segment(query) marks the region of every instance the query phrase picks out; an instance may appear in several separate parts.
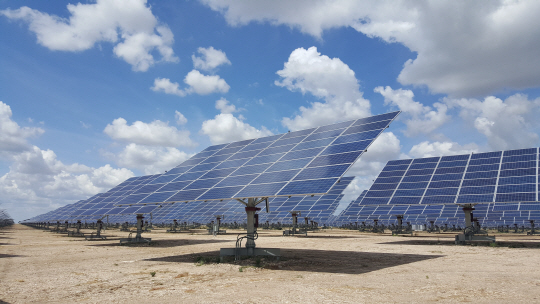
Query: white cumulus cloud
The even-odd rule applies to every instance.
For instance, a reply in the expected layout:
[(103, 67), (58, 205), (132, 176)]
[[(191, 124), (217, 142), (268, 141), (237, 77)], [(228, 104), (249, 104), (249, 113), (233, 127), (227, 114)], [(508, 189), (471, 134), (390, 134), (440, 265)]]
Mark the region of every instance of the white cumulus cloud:
[(0, 177), (0, 195), (2, 199), (3, 207), (8, 208), (15, 218), (24, 219), (59, 207), (68, 203), (72, 203), (78, 200), (87, 198), (97, 193), (106, 191), (134, 175), (130, 170), (123, 168), (114, 169), (109, 164), (98, 168), (90, 167), (76, 163), (67, 165), (60, 161), (52, 150), (42, 150), (34, 145), (28, 150), (14, 156), (9, 172)]
[(167, 78), (156, 78), (154, 81), (154, 85), (150, 88), (156, 92), (162, 92), (168, 94), (176, 95), (182, 97), (186, 96), (186, 95), (195, 93), (201, 95), (208, 95), (214, 93), (226, 93), (229, 91), (230, 87), (225, 81), (217, 75), (206, 75), (202, 74), (197, 70), (191, 70), (186, 76), (183, 81), (189, 86), (184, 89), (180, 89), (180, 85), (176, 82), (172, 82)]
[(186, 130), (179, 130), (173, 126), (169, 126), (167, 122), (156, 120), (150, 123), (145, 123), (140, 121), (136, 121), (132, 124), (128, 125), (126, 120), (122, 118), (117, 118), (110, 124), (105, 127), (104, 132), (113, 139), (125, 142), (151, 146), (172, 147), (184, 146), (185, 147), (193, 147), (197, 145), (190, 138), (190, 132)]
[(368, 100), (364, 99), (354, 72), (338, 58), (331, 58), (318, 52), (316, 47), (310, 47), (309, 49), (299, 48), (293, 51), (282, 69), (276, 73), (282, 78), (274, 83), (278, 86), (284, 87), (292, 91), (299, 91), (303, 94), (309, 93), (318, 98), (324, 99), (324, 102), (314, 102), (308, 107), (300, 107), (301, 114), (297, 115), (293, 118), (284, 118), (281, 123), (292, 131), (352, 119), (356, 119), (370, 115), (370, 104)]
[(169, 147), (155, 147), (139, 145), (132, 143), (125, 147), (123, 151), (118, 155), (117, 160), (118, 164), (125, 167), (138, 169), (148, 175), (151, 174), (164, 173), (164, 171), (168, 170), (178, 165), (192, 156), (175, 148)]
[(452, 109), (457, 109), (461, 118), (468, 124), (486, 137), (490, 148), (498, 150), (503, 150), (533, 147), (538, 144), (539, 138), (537, 133), (540, 129), (540, 121), (537, 119), (540, 114), (540, 98), (533, 100), (529, 100), (527, 96), (522, 94), (515, 94), (503, 100), (492, 96), (487, 96), (484, 100), (472, 99), (458, 99), (446, 98), (442, 100)]
[(217, 50), (212, 47), (206, 48), (199, 47), (197, 52), (202, 56), (198, 56), (192, 55), (192, 58), (194, 66), (197, 69), (208, 71), (210, 71), (216, 68), (221, 65), (228, 64), (226, 65), (231, 65), (231, 63), (224, 52), (220, 50)]
[(540, 6), (539, 1), (456, 1), (452, 0), (430, 1), (344, 1), (322, 0), (266, 1), (200, 0), (212, 9), (223, 14), (229, 25), (240, 26), (255, 22), (265, 22), (275, 25), (285, 25), (321, 39), (325, 30), (342, 27), (351, 27), (369, 37), (381, 39), (389, 43), (400, 43), (416, 54), (405, 63), (398, 79), (403, 85), (426, 85), (433, 93), (444, 93), (460, 97), (470, 97), (487, 95), (506, 89), (520, 89), (540, 86), (540, 63), (537, 59), (537, 50), (540, 43), (540, 20), (537, 16)]
[(237, 110), (235, 106), (229, 103), (229, 101), (224, 98), (220, 98), (222, 99), (217, 100), (215, 105), (216, 109), (220, 110), (220, 112), (224, 114), (228, 114), (232, 113), (237, 112)]
[(438, 141), (434, 142), (424, 141), (412, 147), (408, 154), (412, 158), (417, 158), (432, 157), (454, 155), (466, 154), (479, 151), (479, 148), (476, 144), (472, 143), (464, 145), (461, 145), (455, 142), (440, 142)]
[(0, 155), (7, 156), (14, 153), (18, 153), (30, 149), (31, 145), (27, 141), (28, 138), (38, 136), (44, 133), (44, 130), (40, 128), (26, 127), (20, 127), (16, 122), (11, 119), (12, 115), (11, 107), (0, 100)]
[(165, 78), (156, 78), (154, 81), (154, 86), (151, 87), (151, 91), (152, 90), (156, 92), (162, 92), (167, 94), (176, 95), (182, 97), (186, 96), (187, 92), (179, 88), (179, 84), (175, 82), (174, 83), (169, 80), (171, 79)]
[(86, 4), (68, 4), (67, 9), (70, 14), (69, 18), (64, 18), (35, 10), (25, 6), (14, 10), (8, 9), (0, 11), (0, 14), (12, 20), (21, 20), (28, 23), (30, 31), (36, 34), (38, 43), (51, 50), (76, 52), (91, 49), (96, 43), (107, 42), (115, 45), (113, 50), (116, 55), (132, 65), (132, 69), (136, 71), (145, 71), (155, 63), (153, 53), (158, 52), (161, 56), (161, 61), (177, 62), (178, 58), (174, 56), (172, 46), (174, 39), (171, 30), (165, 25), (160, 25), (147, 4), (145, 0), (98, 0), (94, 3)]
[(207, 120), (202, 123), (201, 133), (207, 135), (213, 144), (225, 143), (230, 142), (273, 135), (274, 134), (263, 126), (260, 130), (244, 122), (230, 113), (223, 113), (216, 115), (214, 119)]
[(227, 93), (230, 87), (225, 81), (217, 75), (204, 75), (196, 70), (192, 70), (185, 76), (184, 82), (190, 87), (186, 90), (190, 93), (194, 92), (200, 95), (206, 95), (214, 93)]
[(421, 134), (427, 134), (431, 133), (438, 128), (449, 121), (451, 117), (447, 113), (447, 105), (437, 102), (433, 104), (434, 110), (431, 106), (426, 106), (418, 102), (413, 100), (415, 94), (410, 90), (399, 89), (395, 90), (388, 86), (386, 87), (376, 87), (374, 91), (381, 94), (384, 98), (385, 105), (389, 104), (398, 107), (402, 112), (401, 116), (405, 116), (405, 123), (408, 127), (404, 131), (405, 135), (412, 137)]
[(177, 111), (175, 111), (175, 118), (178, 125), (184, 125), (186, 124), (188, 120), (187, 119), (181, 112)]

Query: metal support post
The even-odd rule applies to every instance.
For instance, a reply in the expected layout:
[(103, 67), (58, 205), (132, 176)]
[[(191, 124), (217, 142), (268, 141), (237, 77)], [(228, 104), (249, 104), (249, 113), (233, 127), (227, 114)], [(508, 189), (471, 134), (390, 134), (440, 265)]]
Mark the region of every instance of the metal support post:
[(296, 212), (292, 212), (292, 226), (293, 234), (297, 233), (296, 232), (297, 224), (297, 216), (298, 214)]
[(247, 216), (247, 237), (246, 244), (247, 254), (249, 255), (253, 255), (255, 247), (256, 247), (254, 238), (256, 230), (255, 227), (255, 213), (257, 210), (255, 203), (255, 199), (253, 198), (249, 198), (248, 203), (245, 209)]
[(463, 207), (462, 210), (464, 211), (465, 215), (465, 227), (472, 227), (472, 223), (473, 215), (472, 211), (476, 209), (474, 207), (469, 205), (470, 206)]
[(531, 227), (531, 231), (527, 232), (527, 235), (534, 235), (539, 233), (535, 230), (535, 221), (533, 220), (529, 220)]
[(101, 220), (98, 220), (97, 223), (97, 230), (96, 235), (97, 237), (101, 237), (101, 233), (100, 235), (103, 225), (103, 224)]
[(137, 214), (137, 224), (136, 237), (134, 238), (138, 239), (142, 238), (142, 233), (143, 225), (143, 220), (144, 218), (142, 214)]
[[(246, 227), (247, 231), (247, 235), (242, 237), (238, 235), (235, 248), (221, 248), (220, 253), (220, 258), (222, 261), (225, 256), (234, 256), (236, 261), (242, 256), (272, 256), (279, 260), (280, 254), (280, 249), (274, 248), (256, 248), (255, 240), (258, 236), (256, 229), (258, 224), (256, 221), (256, 211), (261, 209), (256, 207), (260, 202), (266, 201), (267, 198), (248, 198), (247, 201), (238, 199), (242, 203), (246, 206), (245, 209), (247, 217), (247, 223)], [(246, 244), (244, 249), (241, 245), (244, 239), (246, 239)]]
[[(495, 237), (488, 236), (486, 231), (481, 230), (480, 226), (477, 220), (473, 216), (473, 212), (475, 209), (473, 205), (469, 204), (463, 206), (462, 210), (464, 211), (465, 217), (465, 229), (463, 234), (459, 234), (455, 236), (455, 244), (465, 244), (466, 241), (486, 241), (495, 242)], [(481, 236), (476, 234), (484, 234)]]
[(152, 238), (144, 238), (142, 237), (143, 227), (143, 222), (144, 218), (143, 214), (137, 214), (137, 227), (135, 239), (131, 237), (131, 232), (127, 239), (120, 239), (120, 244), (127, 243), (150, 243), (151, 239)]
[(395, 230), (392, 231), (392, 235), (407, 234), (411, 234), (412, 236), (412, 230), (411, 228), (410, 230), (408, 226), (404, 231), (403, 226), (403, 215), (396, 215), (397, 220), (397, 224)]

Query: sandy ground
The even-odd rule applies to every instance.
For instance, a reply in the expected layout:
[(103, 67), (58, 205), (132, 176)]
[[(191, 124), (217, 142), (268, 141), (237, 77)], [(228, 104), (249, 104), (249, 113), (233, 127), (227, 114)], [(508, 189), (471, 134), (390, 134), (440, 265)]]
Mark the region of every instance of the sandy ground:
[(540, 297), (540, 237), (513, 234), (497, 235), (498, 246), (453, 245), (453, 234), (421, 234), (411, 237), (369, 234), (356, 231), (329, 230), (312, 233), (308, 236), (282, 237), (280, 231), (260, 231), (257, 247), (281, 248), (283, 257), (280, 262), (261, 260), (257, 268), (255, 259), (233, 262), (215, 263), (221, 247), (234, 247), (237, 231), (215, 237), (198, 232), (170, 234), (158, 229), (144, 235), (153, 239), (152, 245), (136, 246), (119, 246), (119, 237), (126, 237), (128, 233), (110, 229), (104, 233), (110, 240), (93, 242), (18, 225), (0, 230), (0, 303), (200, 303), (408, 303), (431, 302), (448, 303), (463, 302), (486, 303), (539, 303)]

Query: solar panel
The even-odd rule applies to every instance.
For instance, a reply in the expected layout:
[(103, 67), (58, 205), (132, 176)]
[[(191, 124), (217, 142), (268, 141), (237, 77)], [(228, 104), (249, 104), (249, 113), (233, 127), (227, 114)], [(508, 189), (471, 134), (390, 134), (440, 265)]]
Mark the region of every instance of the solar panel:
[[(205, 200), (220, 200), (299, 195), (327, 193), (369, 146), (395, 118), (400, 112), (394, 112), (310, 129), (256, 139), (211, 146), (205, 149), (178, 166), (152, 181), (152, 187), (139, 188), (139, 193), (132, 193), (117, 201), (117, 205)], [(149, 194), (141, 192), (158, 188)]]
[(0, 209), (0, 227), (3, 227), (8, 226), (14, 224), (14, 221), (5, 209)]
[(538, 165), (539, 153), (538, 148), (523, 149), (440, 157), (423, 158), (409, 160), (389, 161), (361, 202), (362, 205), (431, 204), (473, 204), (525, 202), (538, 202)]
[[(342, 193), (355, 177), (342, 177), (340, 182), (335, 184), (326, 195), (309, 196), (275, 197), (269, 199), (270, 213), (263, 212), (259, 213), (259, 221), (262, 222), (278, 223), (276, 222), (286, 223), (291, 221), (291, 216), (289, 211), (302, 211), (302, 216), (308, 217), (314, 221), (323, 222), (334, 212), (340, 200), (343, 196)], [(170, 222), (174, 219), (180, 219), (180, 221), (205, 223), (215, 220), (215, 215), (224, 215), (221, 223), (231, 223), (235, 221), (245, 221), (245, 209), (235, 200), (229, 200), (225, 201), (191, 201), (187, 203), (177, 204), (166, 204), (161, 208), (165, 211), (155, 210), (153, 218), (156, 221)], [(166, 214), (174, 214), (172, 217), (165, 219)]]

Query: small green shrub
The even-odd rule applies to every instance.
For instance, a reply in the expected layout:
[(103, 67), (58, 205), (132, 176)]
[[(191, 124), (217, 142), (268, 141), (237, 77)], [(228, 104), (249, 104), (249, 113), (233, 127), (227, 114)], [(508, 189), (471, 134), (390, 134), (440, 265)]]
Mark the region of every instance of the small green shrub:
[(153, 278), (156, 274), (156, 272), (155, 271), (151, 272), (150, 273), (150, 274)]

